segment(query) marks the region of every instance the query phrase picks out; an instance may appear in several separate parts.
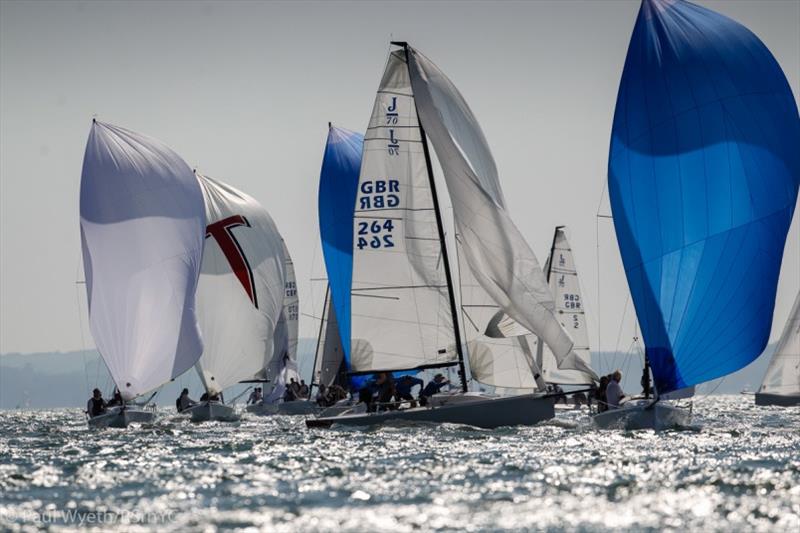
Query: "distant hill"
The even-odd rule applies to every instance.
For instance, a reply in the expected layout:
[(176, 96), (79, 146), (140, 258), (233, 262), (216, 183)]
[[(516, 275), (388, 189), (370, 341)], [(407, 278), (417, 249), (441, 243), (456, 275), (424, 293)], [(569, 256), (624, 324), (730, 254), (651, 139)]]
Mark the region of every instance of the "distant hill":
[[(0, 409), (11, 409), (21, 407), (37, 408), (76, 407), (84, 406), (92, 388), (99, 386), (105, 395), (110, 395), (113, 385), (104, 364), (95, 350), (84, 351), (22, 354), (14, 353), (0, 355)], [(764, 374), (773, 350), (772, 346), (749, 366), (723, 379), (703, 385), (699, 390), (699, 394), (726, 394), (737, 393), (744, 389), (756, 390)], [(638, 392), (642, 366), (640, 357), (624, 354), (602, 353), (592, 355), (592, 366), (600, 373), (608, 373), (617, 368), (623, 371), (623, 388), (630, 392)], [(192, 370), (165, 386), (159, 394), (158, 403), (162, 405), (171, 405), (183, 387), (188, 387), (193, 397), (197, 398), (203, 390), (196, 373)], [(309, 383), (312, 371), (313, 356), (316, 345), (316, 339), (300, 339), (298, 355), (301, 376)], [(230, 400), (247, 387), (241, 384), (227, 392), (225, 397)]]

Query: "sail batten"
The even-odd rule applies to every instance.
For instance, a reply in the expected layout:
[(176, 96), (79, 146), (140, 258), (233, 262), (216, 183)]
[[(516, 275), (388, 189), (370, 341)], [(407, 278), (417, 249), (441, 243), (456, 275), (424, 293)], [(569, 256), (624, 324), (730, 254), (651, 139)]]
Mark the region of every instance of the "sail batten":
[(622, 258), (657, 388), (663, 394), (722, 376), (745, 366), (762, 351), (768, 340), (783, 250), (800, 183), (800, 121), (794, 99), (783, 72), (764, 44), (745, 27), (715, 12), (684, 1), (644, 0), (632, 35), (619, 90), (609, 152), (609, 194)]

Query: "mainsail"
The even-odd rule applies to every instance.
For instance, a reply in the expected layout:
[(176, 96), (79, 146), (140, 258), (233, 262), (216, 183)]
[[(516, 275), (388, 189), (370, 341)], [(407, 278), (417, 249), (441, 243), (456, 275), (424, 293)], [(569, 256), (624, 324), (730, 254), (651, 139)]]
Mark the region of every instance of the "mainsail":
[(259, 377), (274, 384), (278, 375), (284, 374), (284, 377), (298, 377), (297, 370), (297, 354), (299, 319), (299, 300), (294, 265), (285, 240), (281, 238), (285, 263), (285, 279), (284, 284), (283, 307), (273, 337), (273, 353), (264, 362), (264, 368)]
[[(353, 210), (355, 206), (362, 155), (363, 135), (341, 128), (330, 126), (320, 174), (318, 201), (319, 226), (329, 286), (326, 295), (325, 322), (321, 331), (326, 332), (333, 322), (337, 325), (338, 334), (326, 333), (323, 342), (319, 347), (315, 362), (314, 381), (319, 377), (319, 365), (324, 364), (319, 353), (328, 354), (338, 351), (344, 360), (345, 367), (349, 368), (350, 355), (351, 311), (351, 289), (353, 266)], [(336, 320), (329, 320), (334, 315)]]
[(608, 180), (617, 238), (658, 393), (662, 394), (723, 376), (744, 367), (761, 353), (769, 338), (778, 278), (786, 236), (797, 198), (800, 175), (800, 120), (793, 95), (781, 68), (764, 44), (745, 27), (719, 14), (684, 1), (644, 0), (631, 38), (618, 95), (611, 139)]
[[(410, 75), (422, 124), (434, 147), (443, 170), (452, 203), (459, 248), (466, 260), (460, 263), (460, 270), (468, 269), (480, 288), (487, 293), (493, 304), (526, 334), (534, 333), (544, 340), (558, 360), (559, 368), (578, 369), (590, 375), (595, 374), (573, 350), (574, 343), (555, 316), (555, 303), (535, 255), (509, 216), (492, 155), (480, 127), (460, 93), (443, 72), (417, 50), (407, 46)], [(523, 354), (530, 363), (530, 355)]]
[(316, 352), (313, 373), (313, 384), (329, 386), (338, 381), (343, 383), (342, 375), (346, 368), (344, 358), (344, 352), (340, 336), (338, 323), (330, 292), (329, 286), (326, 295)]
[(196, 362), (203, 349), (195, 315), (195, 293), (202, 255), (205, 218), (201, 191), (188, 166), (177, 154), (159, 141), (110, 124), (94, 122), (86, 146), (80, 189), (80, 221), (84, 267), (89, 306), (90, 327), (97, 346), (123, 398), (130, 400), (153, 389), (185, 372)]
[(380, 84), (365, 139), (353, 221), (350, 364), (353, 371), (403, 370), (455, 364), (460, 348), (455, 331), (454, 311), (443, 251), (443, 236), (423, 136), (417, 116), (416, 107), (404, 51), (391, 52)]
[[(274, 334), (280, 318), (285, 309), (286, 255), (284, 244), (272, 219), (263, 207), (251, 197), (226, 184), (196, 173), (205, 199), (207, 225), (200, 278), (197, 289), (198, 318), (205, 345), (203, 354), (196, 366), (203, 384), (210, 393), (216, 393), (240, 381), (259, 377), (267, 361), (271, 361), (274, 353)], [(288, 347), (290, 338), (288, 328), (284, 346)]]
[[(588, 331), (587, 327), (585, 303), (582, 296), (577, 269), (571, 247), (567, 238), (565, 226), (556, 227), (550, 255), (545, 265), (546, 277), (556, 305), (556, 315), (560, 323), (569, 333), (574, 343), (573, 352), (589, 367), (591, 360)], [(558, 367), (558, 361), (547, 346), (542, 343), (537, 346), (538, 364), (541, 369), (544, 380), (549, 383), (566, 384), (592, 384), (592, 375), (575, 370), (563, 370)]]
[(761, 386), (758, 392), (781, 395), (800, 395), (800, 291), (797, 296), (783, 332), (769, 365)]

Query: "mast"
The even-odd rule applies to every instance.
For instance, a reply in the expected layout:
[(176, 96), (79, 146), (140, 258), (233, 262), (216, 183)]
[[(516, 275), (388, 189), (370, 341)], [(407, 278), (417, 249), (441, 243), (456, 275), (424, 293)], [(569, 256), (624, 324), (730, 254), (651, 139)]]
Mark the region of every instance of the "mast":
[[(458, 359), (459, 373), (462, 391), (468, 392), (462, 344), (461, 339), (455, 295), (450, 264), (444, 234), (443, 224), (434, 177), (431, 159), (426, 135), (417, 109), (417, 116), (421, 139), (432, 196), (432, 198), (442, 253), (444, 270), (446, 278), (456, 348)], [(409, 60), (407, 42), (401, 42), (391, 41), (392, 45), (400, 46), (404, 49), (407, 69)]]

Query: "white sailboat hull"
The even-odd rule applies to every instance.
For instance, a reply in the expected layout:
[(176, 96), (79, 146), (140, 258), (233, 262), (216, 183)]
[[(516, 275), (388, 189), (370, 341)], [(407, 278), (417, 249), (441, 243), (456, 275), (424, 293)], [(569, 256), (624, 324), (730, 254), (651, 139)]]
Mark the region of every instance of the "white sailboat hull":
[(369, 426), (396, 420), (418, 422), (451, 423), (469, 425), (489, 429), (505, 426), (532, 425), (555, 417), (553, 400), (550, 396), (534, 394), (506, 397), (490, 397), (474, 394), (456, 394), (438, 398), (434, 396), (428, 406), (400, 410), (369, 413), (350, 414), (346, 413), (340, 415), (306, 420), (307, 426), (313, 428), (325, 428), (335, 424), (355, 426)]
[(272, 404), (268, 403), (260, 403), (247, 406), (246, 412), (259, 416), (283, 415), (287, 416), (304, 415), (314, 415), (319, 413), (321, 409), (317, 404), (309, 400), (299, 400), (288, 402), (281, 402)]
[(221, 421), (228, 422), (238, 421), (239, 417), (235, 412), (233, 406), (226, 405), (219, 402), (201, 402), (183, 411), (183, 413), (191, 415), (191, 422)]
[(152, 424), (155, 419), (155, 411), (144, 409), (138, 406), (126, 406), (124, 407), (112, 407), (104, 414), (94, 417), (88, 419), (88, 424), (90, 428), (125, 428), (132, 424)]
[(642, 401), (631, 401), (627, 402), (617, 409), (612, 409), (592, 416), (594, 424), (601, 429), (620, 429), (629, 430), (652, 429), (658, 431), (678, 427), (688, 426), (691, 421), (691, 411), (665, 402), (655, 402), (648, 400)]
[(761, 393), (757, 392), (755, 395), (755, 404), (761, 406), (767, 406), (771, 405), (776, 406), (782, 406), (787, 407), (800, 405), (800, 394), (789, 394), (785, 395), (779, 394)]

